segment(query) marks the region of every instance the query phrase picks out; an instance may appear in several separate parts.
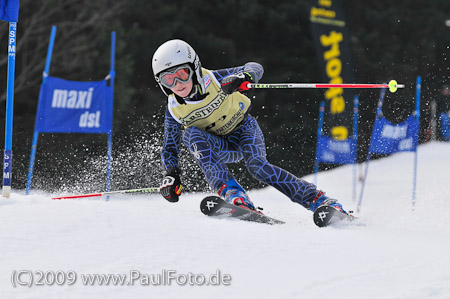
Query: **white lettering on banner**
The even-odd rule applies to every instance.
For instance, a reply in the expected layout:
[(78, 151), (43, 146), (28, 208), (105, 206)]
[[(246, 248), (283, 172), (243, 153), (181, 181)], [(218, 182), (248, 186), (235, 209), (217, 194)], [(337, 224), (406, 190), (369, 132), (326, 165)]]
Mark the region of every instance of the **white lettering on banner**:
[(408, 125), (403, 126), (399, 126), (385, 125), (383, 128), (382, 133), (382, 137), (386, 138), (397, 139), (405, 138), (407, 135), (407, 133)]
[(402, 140), (399, 144), (399, 150), (411, 150), (413, 147), (413, 138), (409, 138)]
[(13, 55), (14, 57), (14, 53), (16, 52), (16, 46), (14, 45), (10, 46), (8, 46), (8, 51), (12, 57)]
[(79, 127), (82, 128), (99, 128), (100, 126), (100, 117), (101, 113), (102, 112), (98, 111), (94, 113), (90, 113), (89, 111), (87, 111), (80, 116)]
[(77, 90), (55, 89), (53, 93), (52, 103), (51, 108), (71, 109), (90, 109), (92, 101), (92, 96), (94, 89), (92, 87), (87, 90), (89, 91)]
[(16, 32), (15, 34), (16, 27), (15, 23), (10, 23), (11, 25), (11, 29), (9, 32), (9, 36), (10, 38), (8, 48), (8, 52), (10, 57), (15, 57), (16, 49), (16, 41), (15, 36), (16, 38)]
[(335, 161), (335, 157), (333, 153), (334, 152), (325, 151), (327, 152), (323, 152), (322, 156), (322, 160), (325, 161), (333, 162)]
[[(3, 170), (4, 168), (3, 177), (5, 179), (9, 179), (10, 177), (10, 172), (7, 171), (8, 167), (9, 167), (9, 163), (8, 162), (4, 162), (4, 165)], [(9, 157), (5, 156), (5, 159), (9, 159)]]
[(336, 142), (330, 141), (328, 144), (328, 148), (331, 150), (335, 152), (342, 153), (349, 153), (350, 151), (350, 144), (347, 142)]

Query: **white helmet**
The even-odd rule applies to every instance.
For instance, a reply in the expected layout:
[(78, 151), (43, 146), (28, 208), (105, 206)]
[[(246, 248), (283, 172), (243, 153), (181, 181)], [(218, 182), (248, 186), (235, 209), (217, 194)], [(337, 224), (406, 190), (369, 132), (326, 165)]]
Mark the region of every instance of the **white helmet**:
[(200, 60), (192, 47), (187, 43), (178, 39), (170, 40), (161, 45), (155, 52), (152, 61), (152, 67), (154, 76), (163, 92), (167, 95), (171, 94), (172, 92), (161, 84), (159, 76), (161, 72), (179, 65), (185, 64), (189, 64), (192, 69), (194, 70), (195, 76), (193, 77), (201, 87), (203, 93), (205, 92), (205, 88), (202, 76)]

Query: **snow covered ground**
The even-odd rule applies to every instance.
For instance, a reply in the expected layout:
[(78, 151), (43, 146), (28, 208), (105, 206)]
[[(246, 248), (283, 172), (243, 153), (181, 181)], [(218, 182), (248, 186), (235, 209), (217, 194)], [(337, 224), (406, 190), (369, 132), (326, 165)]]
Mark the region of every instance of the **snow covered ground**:
[[(293, 203), (272, 188), (251, 191), (250, 196), (257, 205), (263, 206), (267, 215), (286, 221), (285, 225), (273, 226), (240, 221), (208, 218), (199, 212), (199, 204), (204, 194), (184, 195), (179, 203), (171, 204), (158, 195), (115, 196), (108, 200), (71, 200), (51, 201), (52, 194), (38, 193), (26, 197), (21, 190), (13, 193), (10, 199), (0, 198), (0, 298), (256, 298), (450, 298), (450, 143), (430, 143), (419, 147), (417, 199), (415, 212), (411, 206), (413, 153), (404, 153), (371, 162), (367, 184), (359, 221), (353, 225), (319, 228), (312, 222), (312, 213)], [(352, 166), (346, 166), (319, 174), (318, 184), (328, 195), (339, 199), (346, 209), (354, 209), (356, 204), (352, 200)], [(113, 285), (86, 285), (83, 281), (90, 274), (119, 274), (140, 276), (133, 284)], [(222, 285), (190, 285), (211, 279), (212, 284), (222, 278)], [(60, 286), (55, 282), (49, 286), (35, 284), (53, 281), (52, 275), (58, 273)], [(159, 281), (165, 285), (152, 285), (164, 276), (171, 281)], [(29, 283), (32, 275), (34, 279), (32, 287), (24, 286), (19, 283)], [(306, 180), (312, 181), (314, 177), (308, 176)], [(47, 273), (44, 280), (41, 273)]]

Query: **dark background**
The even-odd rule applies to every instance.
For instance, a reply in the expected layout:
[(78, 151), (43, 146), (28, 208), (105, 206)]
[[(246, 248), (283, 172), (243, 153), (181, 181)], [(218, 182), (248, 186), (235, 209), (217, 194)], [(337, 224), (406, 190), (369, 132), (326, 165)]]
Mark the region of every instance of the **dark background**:
[[(177, 4), (160, 0), (64, 0), (21, 0), (18, 25), (15, 88), (12, 188), (25, 189), (38, 96), (52, 24), (58, 27), (50, 71), (50, 75), (77, 81), (102, 80), (109, 72), (111, 31), (117, 31), (112, 178), (111, 190), (157, 186), (162, 175), (159, 152), (162, 144), (164, 111), (166, 100), (153, 78), (150, 59), (158, 46), (169, 39), (178, 38), (185, 40), (196, 50), (204, 67), (211, 69), (238, 66), (252, 60), (261, 63), (265, 69), (263, 83), (306, 82), (321, 82), (309, 21), (309, 10), (314, 1), (298, 0), (258, 1), (214, 1), (186, 0)], [(428, 140), (429, 106), (441, 86), (449, 83), (450, 27), (446, 26), (446, 20), (450, 19), (450, 2), (437, 0), (427, 1), (370, 1), (342, 0), (351, 37), (355, 83), (382, 83), (393, 79), (406, 84), (406, 88), (386, 97), (384, 107), (385, 116), (393, 122), (403, 121), (414, 109), (416, 75), (422, 75), (421, 126), (420, 142)], [(319, 103), (323, 91), (311, 89), (292, 90), (255, 90), (250, 93), (253, 103), (252, 115), (256, 116), (265, 134), (269, 161), (300, 176), (311, 173), (313, 169)], [(105, 187), (106, 153), (107, 135), (55, 134), (40, 134), (32, 188), (53, 192), (76, 192), (103, 191)], [(359, 90), (360, 104), (358, 161), (364, 161), (370, 137), (379, 90)], [(0, 32), (0, 97), (0, 130), (4, 132), (5, 114), (8, 24), (1, 21)], [(203, 175), (187, 152), (183, 150), (182, 163), (184, 184), (188, 191), (208, 190)], [(231, 166), (245, 187), (262, 187), (257, 181), (247, 175), (243, 163)], [(322, 169), (334, 166), (325, 164)], [(4, 146), (3, 133), (0, 142)]]

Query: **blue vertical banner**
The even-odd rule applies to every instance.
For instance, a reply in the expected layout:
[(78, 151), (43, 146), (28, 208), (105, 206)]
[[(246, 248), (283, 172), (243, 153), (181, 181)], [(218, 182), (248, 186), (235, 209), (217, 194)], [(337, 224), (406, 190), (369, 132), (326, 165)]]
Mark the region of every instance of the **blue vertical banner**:
[(0, 0), (0, 20), (3, 20), (9, 22), (18, 22), (19, 8), (19, 0)]
[[(109, 84), (110, 88), (109, 89), (110, 93), (111, 105), (111, 114), (113, 110), (114, 87), (115, 77), (115, 52), (116, 36), (116, 32), (112, 32), (111, 37), (111, 44), (110, 63)], [(107, 161), (106, 185), (106, 192), (110, 191), (111, 184), (110, 183), (111, 171), (112, 149), (112, 131), (113, 119), (111, 116), (110, 125), (110, 130), (108, 133)]]
[(3, 178), (2, 195), (9, 198), (11, 190), (12, 168), (12, 145), (13, 123), (14, 91), (15, 68), (16, 48), (16, 40), (17, 24), (19, 12), (19, 0), (0, 0), (0, 19), (9, 22), (8, 49), (8, 63), (6, 96), (5, 137), (4, 159), (3, 164)]
[(354, 150), (353, 171), (353, 185), (352, 200), (356, 202), (357, 184), (357, 155), (358, 133), (358, 126), (359, 104), (359, 95), (355, 95), (354, 98), (354, 102), (353, 111), (354, 115), (353, 126), (353, 135), (352, 137), (354, 142), (354, 146), (353, 150)]
[(440, 130), (440, 136), (446, 141), (450, 141), (450, 121), (449, 114), (445, 113), (441, 113), (439, 116)]
[(317, 177), (319, 166), (319, 161), (318, 157), (320, 154), (320, 150), (321, 150), (320, 146), (320, 142), (323, 130), (323, 121), (325, 105), (325, 101), (321, 101), (320, 105), (319, 114), (319, 119), (317, 133), (316, 152), (314, 167), (314, 175), (315, 173), (314, 180), (314, 184), (317, 185)]

